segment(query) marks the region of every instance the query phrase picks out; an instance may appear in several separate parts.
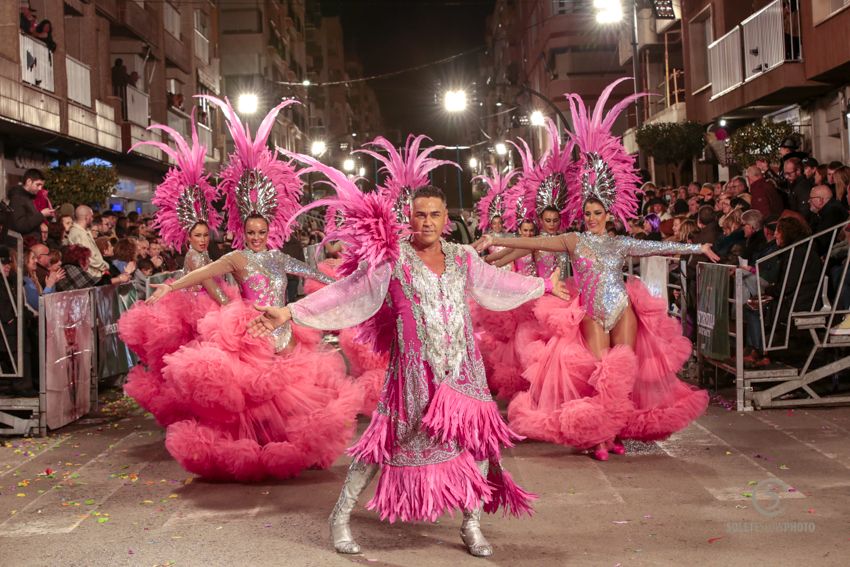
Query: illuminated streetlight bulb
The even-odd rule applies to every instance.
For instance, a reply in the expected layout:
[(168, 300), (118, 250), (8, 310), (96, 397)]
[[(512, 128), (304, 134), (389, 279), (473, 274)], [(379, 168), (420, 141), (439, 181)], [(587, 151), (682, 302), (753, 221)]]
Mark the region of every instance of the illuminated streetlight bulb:
[(500, 142), (495, 144), (495, 151), (497, 155), (502, 156), (506, 155), (507, 153), (507, 147), (504, 143)]
[(444, 96), (444, 107), (447, 112), (454, 113), (463, 112), (467, 106), (467, 95), (465, 91), (461, 90), (448, 90)]
[(315, 157), (319, 157), (325, 153), (327, 149), (326, 143), (321, 140), (317, 140), (311, 143), (311, 154)]
[(532, 126), (543, 126), (545, 123), (545, 117), (543, 113), (538, 110), (534, 110), (530, 115), (529, 119)]
[(241, 114), (250, 115), (257, 112), (259, 103), (258, 97), (256, 94), (248, 93), (238, 95), (237, 104), (237, 111)]
[(725, 127), (727, 125), (727, 121), (725, 119), (721, 119), (719, 122), (719, 126), (721, 127)]
[(365, 177), (366, 173), (366, 168), (364, 167), (360, 167), (358, 171), (359, 178), (360, 177)]
[(311, 85), (311, 81), (308, 79), (304, 79), (302, 82), (302, 86), (307, 87), (308, 87)]
[(597, 10), (596, 19), (599, 24), (610, 24), (622, 21), (623, 15), (621, 0), (594, 0), (593, 7)]
[(477, 159), (478, 158), (472, 157), (469, 161), (469, 167), (475, 171), (478, 167), (479, 163)]
[(353, 159), (349, 158), (348, 158), (344, 160), (343, 165), (343, 170), (347, 172), (353, 172), (355, 168), (355, 163)]

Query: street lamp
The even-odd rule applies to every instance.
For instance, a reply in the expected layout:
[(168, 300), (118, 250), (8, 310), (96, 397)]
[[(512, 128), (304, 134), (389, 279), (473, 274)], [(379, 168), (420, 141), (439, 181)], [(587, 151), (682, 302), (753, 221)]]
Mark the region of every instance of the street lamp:
[(494, 148), (497, 155), (501, 156), (505, 156), (507, 153), (507, 148), (506, 144), (502, 142), (499, 142), (495, 144)]
[(596, 19), (599, 24), (608, 24), (620, 22), (623, 18), (623, 13), (621, 0), (594, 0), (593, 7), (597, 10)]
[(302, 86), (307, 87), (311, 86), (312, 82), (308, 79), (304, 79), (302, 82)]
[(545, 117), (543, 113), (538, 110), (534, 110), (530, 115), (529, 119), (532, 126), (541, 126), (545, 125)]
[(449, 90), (445, 92), (443, 101), (445, 110), (450, 113), (456, 113), (463, 112), (467, 106), (467, 93), (463, 90)]
[(317, 140), (312, 142), (311, 147), (311, 154), (315, 157), (319, 157), (323, 155), (327, 150), (327, 146), (325, 142), (321, 140)]
[(361, 166), (358, 171), (358, 176), (361, 177), (365, 177), (366, 173), (366, 168)]
[(343, 162), (343, 170), (347, 172), (353, 172), (355, 168), (355, 164), (354, 160), (350, 158), (346, 158)]
[(479, 163), (476, 157), (471, 157), (469, 161), (469, 165), (470, 169), (475, 170), (477, 170)]
[(259, 100), (257, 95), (252, 93), (243, 93), (238, 96), (237, 101), (237, 110), (240, 114), (247, 115), (251, 115), (257, 112), (259, 104)]

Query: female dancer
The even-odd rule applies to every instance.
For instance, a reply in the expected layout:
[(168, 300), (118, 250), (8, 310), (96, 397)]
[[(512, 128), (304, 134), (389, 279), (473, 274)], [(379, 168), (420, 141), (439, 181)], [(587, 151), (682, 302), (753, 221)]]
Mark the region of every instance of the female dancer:
[[(154, 306), (138, 302), (120, 318), (118, 328), (121, 339), (139, 358), (142, 364), (134, 367), (128, 375), (124, 390), (164, 426), (187, 417), (186, 409), (170, 384), (162, 379), (163, 358), (197, 337), (197, 321), (229, 301), (220, 280), (206, 279), (184, 293), (171, 295), (168, 300)], [(193, 118), (191, 146), (177, 131), (163, 125), (152, 125), (148, 130), (163, 130), (174, 140), (175, 148), (159, 142), (147, 141), (137, 144), (155, 146), (176, 162), (157, 189), (153, 202), (158, 208), (155, 217), (162, 241), (179, 251), (188, 243), (183, 272), (190, 272), (211, 262), (208, 253), (210, 227), (217, 227), (222, 220), (212, 204), (220, 194), (209, 182), (204, 167), (206, 148), (199, 143)]]
[(666, 315), (666, 303), (651, 297), (644, 285), (634, 278), (624, 284), (622, 269), (627, 256), (701, 253), (716, 261), (710, 246), (645, 241), (606, 235), (606, 222), (616, 216), (625, 222), (635, 212), (637, 177), (630, 157), (610, 131), (612, 123), (633, 97), (618, 104), (603, 120), (602, 113), (606, 99), (620, 80), (609, 86), (601, 96), (592, 117), (588, 115), (580, 96), (569, 94), (575, 132), (572, 136), (580, 155), (567, 180), (570, 193), (565, 209), (567, 225), (579, 214), (583, 217), (585, 232), (564, 234), (557, 237), (502, 239), (485, 236), (475, 245), (478, 250), (494, 245), (568, 253), (572, 260), (577, 297), (565, 306), (539, 299), (535, 314), (548, 325), (550, 339), (524, 374), (532, 386), (511, 401), (508, 414), (511, 425), (520, 433), (530, 437), (585, 449), (593, 448), (596, 459), (607, 460), (609, 448), (620, 455), (625, 451), (618, 438), (632, 438), (646, 441), (664, 438), (687, 425), (704, 411), (709, 397), (705, 392), (692, 389), (675, 376), (692, 350), (675, 322)]
[(288, 221), (296, 210), (302, 185), (290, 164), (277, 160), (265, 144), (277, 113), (293, 101), (285, 101), (265, 117), (253, 142), (228, 102), (206, 97), (223, 110), (237, 149), (222, 174), (222, 189), (227, 193), (228, 227), (234, 234), (234, 245), (246, 246), (186, 275), (175, 282), (158, 286), (148, 302), (153, 304), (175, 291), (230, 273), (239, 283), (244, 301), (235, 301), (198, 323), (199, 340), (166, 357), (163, 373), (191, 411), (192, 417), (169, 425), (165, 447), (189, 471), (210, 478), (250, 481), (269, 476), (288, 478), (308, 467), (327, 467), (341, 454), (353, 435), (355, 418), (362, 401), (362, 392), (345, 376), (343, 358), (320, 345), (321, 334), (286, 324), (274, 333), (271, 341), (245, 336), (246, 325), (256, 315), (252, 305), (283, 306), (286, 302), (287, 274), (312, 277), (329, 284), (332, 280), (272, 247), (281, 245), (289, 235)]
[[(498, 168), (492, 165), (487, 167), (490, 175), (482, 175), (475, 177), (473, 181), (480, 180), (488, 185), (488, 191), (478, 202), (476, 206), (478, 210), (479, 222), (479, 230), (483, 233), (489, 233), (497, 237), (507, 236), (504, 231), (505, 198), (511, 182), (520, 172), (513, 169), (503, 176)], [(488, 255), (500, 252), (503, 248), (497, 247), (492, 247), (486, 251)], [(503, 267), (509, 270), (513, 267), (511, 263), (506, 263)]]

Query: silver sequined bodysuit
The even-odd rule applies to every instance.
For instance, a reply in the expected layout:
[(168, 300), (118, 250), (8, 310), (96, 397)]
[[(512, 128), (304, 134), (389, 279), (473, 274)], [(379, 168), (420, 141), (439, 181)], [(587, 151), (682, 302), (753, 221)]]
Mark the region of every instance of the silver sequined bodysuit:
[(601, 324), (606, 332), (611, 330), (616, 324), (629, 302), (623, 275), (623, 265), (628, 256), (658, 256), (682, 254), (701, 254), (701, 245), (658, 241), (638, 240), (630, 237), (598, 235), (585, 232), (577, 235), (578, 239), (572, 257), (572, 264), (575, 281), (579, 288), (580, 302), (590, 317)]
[[(258, 305), (281, 307), (286, 305), (287, 274), (314, 279), (322, 283), (329, 284), (335, 281), (330, 277), (278, 250), (269, 250), (261, 252), (254, 252), (250, 250), (243, 250), (229, 253), (241, 255), (248, 260), (244, 272), (238, 270), (234, 275), (239, 283), (243, 298)], [(280, 351), (288, 345), (291, 338), (291, 326), (287, 323), (274, 331), (272, 335), (276, 351)]]

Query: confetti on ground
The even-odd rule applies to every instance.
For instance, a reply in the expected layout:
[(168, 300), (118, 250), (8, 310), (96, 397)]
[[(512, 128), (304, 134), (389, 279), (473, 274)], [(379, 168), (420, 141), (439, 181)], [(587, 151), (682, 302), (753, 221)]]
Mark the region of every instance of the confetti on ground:
[(107, 523), (110, 519), (111, 518), (105, 517), (98, 517), (97, 520), (98, 523), (101, 524)]
[(716, 537), (710, 538), (707, 540), (709, 544), (711, 544), (715, 543), (720, 540), (723, 539), (723, 536), (718, 536), (720, 537)]
[(779, 469), (784, 470), (789, 470), (789, 467), (787, 465), (783, 464), (779, 466)]
[(629, 522), (629, 520), (621, 520), (617, 521), (613, 521), (612, 523), (616, 524), (620, 524), (620, 525), (624, 524), (628, 524)]

